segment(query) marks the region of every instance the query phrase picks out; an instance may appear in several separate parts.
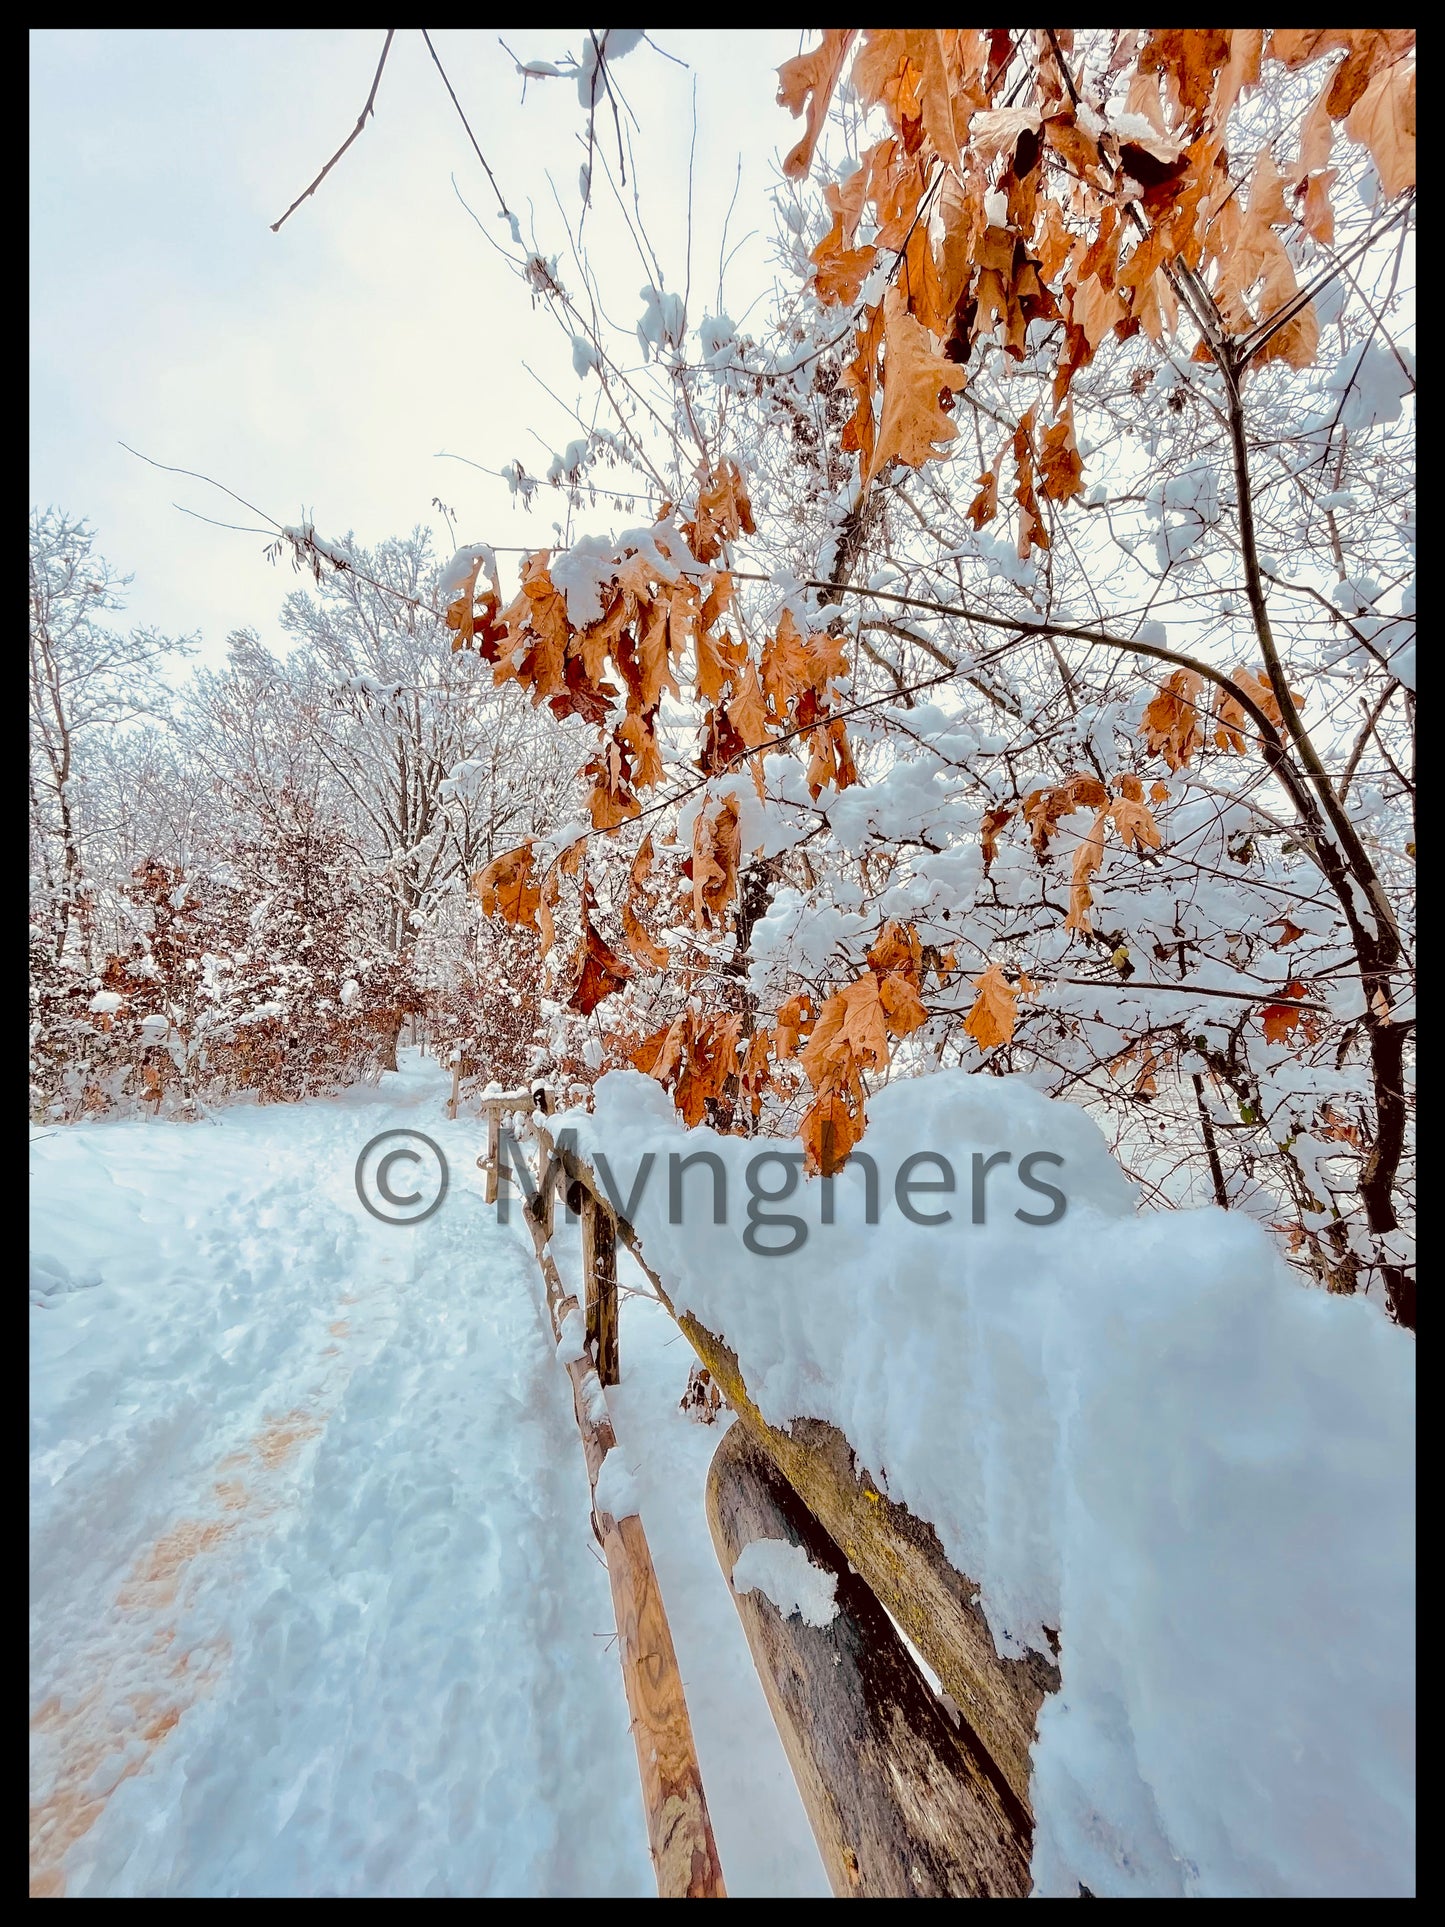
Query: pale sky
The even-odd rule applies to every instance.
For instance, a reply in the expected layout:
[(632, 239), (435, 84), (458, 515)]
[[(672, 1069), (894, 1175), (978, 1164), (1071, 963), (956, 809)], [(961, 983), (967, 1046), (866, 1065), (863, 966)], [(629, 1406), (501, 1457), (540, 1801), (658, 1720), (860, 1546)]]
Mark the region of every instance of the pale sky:
[[(518, 457), (533, 475), (580, 430), (522, 369), (524, 359), (570, 404), (580, 390), (566, 344), (459, 205), (451, 179), (499, 241), (507, 238), (490, 188), (418, 30), (404, 29), (393, 41), (372, 121), (315, 194), (273, 235), (274, 222), (354, 127), (381, 52), (383, 30), (37, 31), (31, 35), (31, 502), (90, 518), (107, 559), (134, 577), (123, 622), (203, 635), (205, 657), (219, 660), (229, 631), (250, 625), (274, 642), (280, 600), (299, 578), (264, 561), (262, 537), (216, 530), (175, 511), (173, 501), (220, 520), (253, 519), (200, 483), (145, 467), (117, 444), (215, 477), (284, 524), (311, 515), (322, 534), (368, 542), (430, 522), (450, 548), (433, 496), (457, 509), (459, 539), (543, 545), (550, 535), (551, 504), (522, 515), (504, 482), (435, 455), (446, 448), (495, 469)], [(727, 305), (734, 318), (768, 282), (766, 192), (800, 126), (775, 105), (775, 67), (800, 47), (798, 31), (658, 31), (654, 38), (687, 72), (644, 43), (617, 65), (617, 80), (636, 115), (642, 208), (671, 288), (683, 284), (692, 88), (697, 87), (691, 324), (714, 306), (721, 225), (744, 162), (729, 244), (757, 229), (728, 272)], [(570, 79), (523, 83), (493, 30), (434, 30), (432, 39), (503, 193), (547, 255), (566, 243), (546, 174), (575, 222), (585, 119)], [(642, 263), (599, 187), (587, 239), (604, 266), (615, 319), (631, 325), (641, 313)], [(585, 30), (511, 28), (500, 36), (524, 61), (580, 53)]]

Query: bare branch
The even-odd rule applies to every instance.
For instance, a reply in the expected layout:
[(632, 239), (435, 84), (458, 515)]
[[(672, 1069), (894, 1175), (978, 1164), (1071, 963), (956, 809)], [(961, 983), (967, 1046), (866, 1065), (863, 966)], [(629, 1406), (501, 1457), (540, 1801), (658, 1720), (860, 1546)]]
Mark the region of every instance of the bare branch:
[(367, 99), (354, 129), (312, 182), (271, 227), (273, 233), (277, 231), (304, 200), (314, 194), (327, 175), (362, 132), (368, 119), (374, 112), (374, 104), (382, 73), (396, 29), (388, 29), (380, 58)]

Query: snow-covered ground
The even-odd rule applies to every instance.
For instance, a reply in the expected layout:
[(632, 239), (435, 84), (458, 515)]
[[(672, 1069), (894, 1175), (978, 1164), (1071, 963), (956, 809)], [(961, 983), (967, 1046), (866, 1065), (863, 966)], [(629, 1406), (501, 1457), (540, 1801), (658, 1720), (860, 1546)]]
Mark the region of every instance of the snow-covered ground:
[[(32, 1884), (74, 1895), (650, 1895), (654, 1890), (605, 1570), (592, 1540), (582, 1454), (529, 1239), (482, 1202), (476, 1121), (445, 1121), (446, 1073), (413, 1057), (379, 1089), (291, 1107), (233, 1107), (204, 1123), (112, 1122), (38, 1132), (32, 1144)], [(683, 1132), (658, 1086), (630, 1072), (601, 1080), (595, 1114), (566, 1118), (624, 1188), (646, 1154), (710, 1148), (730, 1173), (731, 1223), (675, 1222), (662, 1177), (631, 1214), (675, 1296), (736, 1349), (765, 1416), (829, 1419), (970, 1574), (1003, 1652), (1061, 1643), (1062, 1690), (1045, 1706), (1032, 1756), (1038, 1892), (1380, 1895), (1411, 1891), (1414, 1853), (1413, 1342), (1365, 1302), (1304, 1290), (1242, 1213), (1142, 1213), (1093, 1124), (1021, 1083), (944, 1072), (878, 1093), (868, 1147), (889, 1177), (909, 1153), (1049, 1149), (1069, 1210), (1020, 1220), (1011, 1191), (939, 1228), (901, 1214), (888, 1182), (877, 1229), (861, 1225), (859, 1184), (841, 1183), (837, 1226), (819, 1223), (816, 1183), (792, 1200), (812, 1232), (796, 1265), (748, 1251), (742, 1233), (749, 1141)], [(693, 1354), (625, 1258), (616, 1456), (638, 1497), (672, 1625), (725, 1876), (732, 1894), (822, 1895), (828, 1885), (704, 1520), (703, 1481), (719, 1435), (677, 1411)], [(452, 1187), (440, 1210), (410, 1229), (378, 1224), (354, 1188), (357, 1153), (381, 1131), (424, 1131), (446, 1150)], [(745, 1580), (796, 1606), (797, 1579), (752, 1547)], [(565, 1275), (579, 1254), (559, 1211), (557, 1257)]]
[[(75, 1895), (649, 1895), (654, 1891), (606, 1575), (589, 1533), (587, 1484), (565, 1376), (555, 1361), (530, 1244), (481, 1202), (476, 1121), (445, 1122), (446, 1075), (414, 1058), (376, 1090), (291, 1107), (230, 1109), (199, 1125), (117, 1121), (38, 1133), (32, 1145), (32, 1890)], [(691, 1355), (655, 1302), (629, 1293), (622, 1310), (623, 1385), (611, 1396), (622, 1450), (636, 1481), (679, 1655), (722, 1862), (733, 1894), (821, 1895), (828, 1887), (704, 1522), (702, 1481), (719, 1433), (677, 1413)], [(412, 1229), (380, 1225), (361, 1208), (352, 1173), (362, 1145), (391, 1128), (422, 1129), (446, 1150), (452, 1187), (440, 1211)]]

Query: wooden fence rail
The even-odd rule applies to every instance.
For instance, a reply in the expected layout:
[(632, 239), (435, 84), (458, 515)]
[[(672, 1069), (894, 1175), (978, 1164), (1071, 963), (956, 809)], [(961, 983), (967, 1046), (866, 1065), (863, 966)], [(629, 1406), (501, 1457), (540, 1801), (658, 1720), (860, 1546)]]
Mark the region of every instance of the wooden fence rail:
[[(939, 1745), (936, 1723), (919, 1711), (922, 1674), (888, 1647), (883, 1618), (849, 1590), (851, 1627), (866, 1625), (879, 1656), (865, 1676), (875, 1701), (886, 1679), (889, 1708), (868, 1723), (855, 1705), (822, 1712), (820, 1696), (861, 1690), (858, 1667), (815, 1671), (816, 1693), (798, 1691), (802, 1640), (777, 1631), (778, 1617), (735, 1597), (834, 1889), (841, 1895), (1026, 1893), (1031, 1844), (1030, 1751), (1039, 1706), (1059, 1684), (1058, 1668), (1038, 1655), (1001, 1659), (977, 1600), (978, 1586), (949, 1562), (932, 1526), (886, 1496), (841, 1431), (818, 1420), (798, 1419), (785, 1431), (767, 1424), (748, 1391), (738, 1359), (720, 1337), (674, 1306), (671, 1293), (643, 1255), (636, 1231), (616, 1211), (586, 1161), (555, 1139), (543, 1116), (535, 1116), (538, 1182), (526, 1209), (559, 1339), (567, 1313), (580, 1311), (580, 1355), (566, 1360), (584, 1440), (589, 1396), (605, 1411), (602, 1385), (618, 1383), (616, 1246), (625, 1244), (736, 1414), (748, 1443), (785, 1481), (815, 1537), (808, 1550), (827, 1546), (917, 1648), (957, 1711), (962, 1729)], [(731, 1574), (728, 1518), (770, 1504), (739, 1442), (719, 1456), (708, 1504), (720, 1557)], [(566, 1295), (549, 1249), (557, 1187), (582, 1220), (583, 1308)], [(501, 1177), (500, 1117), (532, 1100), (524, 1093), (482, 1100), (488, 1116), (487, 1197), (494, 1200)], [(914, 1733), (910, 1765), (877, 1738)], [(592, 1485), (612, 1435), (587, 1451)], [(719, 1481), (725, 1474), (749, 1487), (746, 1498)], [(839, 1774), (843, 1755), (872, 1764)], [(647, 1556), (639, 1519), (624, 1520)], [(646, 1790), (642, 1723), (635, 1728)], [(686, 1725), (680, 1679), (673, 1698)], [(664, 1651), (675, 1674), (670, 1636)]]
[(793, 1544), (834, 1580), (836, 1613), (825, 1627), (807, 1626), (799, 1615), (785, 1617), (757, 1592), (734, 1593), (734, 1600), (835, 1894), (865, 1897), (1021, 1897), (1029, 1889), (1028, 1821), (966, 1722), (954, 1719), (923, 1677), (876, 1596), (740, 1422), (726, 1431), (708, 1471), (707, 1514), (719, 1561), (729, 1575), (744, 1547), (759, 1539)]

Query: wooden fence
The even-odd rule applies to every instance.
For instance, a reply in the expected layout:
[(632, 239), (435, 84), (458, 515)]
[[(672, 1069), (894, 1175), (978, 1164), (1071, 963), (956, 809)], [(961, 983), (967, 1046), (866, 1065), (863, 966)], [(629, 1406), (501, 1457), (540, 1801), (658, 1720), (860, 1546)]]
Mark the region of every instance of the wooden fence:
[[(486, 1199), (517, 1177), (503, 1166), (501, 1128), (506, 1116), (526, 1118), (536, 1158), (535, 1191), (523, 1207), (545, 1284), (549, 1316), (569, 1378), (593, 1496), (593, 1523), (607, 1559), (659, 1894), (665, 1897), (721, 1897), (724, 1889), (673, 1644), (640, 1517), (616, 1519), (597, 1502), (598, 1476), (615, 1442), (604, 1391), (619, 1380), (617, 1246), (626, 1245), (738, 1417), (713, 1458), (706, 1499), (719, 1560), (728, 1576), (741, 1547), (754, 1538), (786, 1539), (836, 1578), (839, 1612), (823, 1630), (783, 1617), (755, 1593), (733, 1595), (834, 1891), (842, 1897), (1026, 1895), (1032, 1834), (1029, 1752), (1040, 1702), (1059, 1684), (1057, 1668), (1039, 1657), (1000, 1659), (969, 1578), (950, 1565), (932, 1527), (886, 1497), (839, 1430), (816, 1420), (798, 1420), (785, 1432), (762, 1419), (732, 1350), (674, 1302), (586, 1162), (552, 1136), (550, 1092), (484, 1096)], [(567, 1291), (551, 1250), (557, 1189), (581, 1220), (582, 1302)], [(943, 1696), (934, 1692), (906, 1645), (909, 1641), (937, 1677)]]
[[(593, 1498), (593, 1527), (606, 1559), (654, 1869), (660, 1897), (726, 1897), (723, 1876), (710, 1821), (676, 1655), (646, 1535), (638, 1514), (616, 1518), (598, 1498), (598, 1480), (606, 1457), (617, 1445), (603, 1386), (618, 1382), (615, 1237), (594, 1188), (574, 1195), (581, 1206), (585, 1307), (566, 1288), (551, 1251), (554, 1188), (544, 1177), (555, 1150), (550, 1133), (541, 1126), (533, 1134), (539, 1149), (537, 1195), (525, 1212), (541, 1268), (549, 1317), (562, 1363), (572, 1383), (574, 1409)], [(523, 1092), (487, 1096), (480, 1107), (488, 1123), (488, 1150), (482, 1160), (487, 1201), (496, 1201), (499, 1184), (507, 1179), (500, 1157), (501, 1122), (507, 1115), (542, 1116), (551, 1108), (549, 1092)]]

